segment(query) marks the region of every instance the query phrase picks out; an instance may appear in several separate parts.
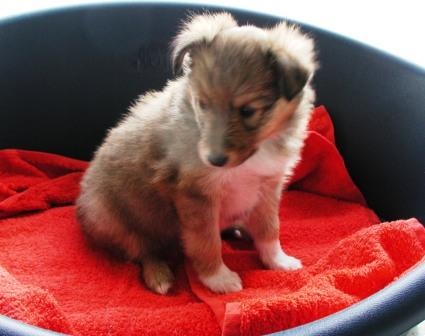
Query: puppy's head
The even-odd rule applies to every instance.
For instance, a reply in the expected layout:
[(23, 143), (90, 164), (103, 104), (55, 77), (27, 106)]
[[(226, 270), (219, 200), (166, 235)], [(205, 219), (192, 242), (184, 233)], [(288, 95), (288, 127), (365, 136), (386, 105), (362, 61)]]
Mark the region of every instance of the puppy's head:
[(296, 28), (283, 23), (271, 29), (262, 29), (252, 26), (239, 26), (229, 14), (221, 14), (196, 16), (186, 23), (182, 31), (174, 40), (173, 63), (175, 71), (183, 70), (188, 77), (189, 83), (188, 92), (200, 131), (199, 153), (202, 161), (209, 165), (232, 167), (241, 164), (254, 153), (262, 142), (282, 132), (294, 113), (302, 98), (304, 88), (315, 70), (314, 51), (313, 42)]

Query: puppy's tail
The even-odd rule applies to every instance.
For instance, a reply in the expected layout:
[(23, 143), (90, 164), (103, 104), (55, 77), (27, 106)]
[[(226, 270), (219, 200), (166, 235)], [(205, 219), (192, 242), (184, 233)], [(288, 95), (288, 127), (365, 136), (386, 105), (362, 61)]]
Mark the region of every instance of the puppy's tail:
[(174, 276), (170, 268), (165, 262), (152, 257), (146, 257), (141, 260), (143, 270), (142, 271), (144, 281), (147, 287), (153, 291), (157, 293), (162, 295), (166, 294), (173, 284), (174, 280)]

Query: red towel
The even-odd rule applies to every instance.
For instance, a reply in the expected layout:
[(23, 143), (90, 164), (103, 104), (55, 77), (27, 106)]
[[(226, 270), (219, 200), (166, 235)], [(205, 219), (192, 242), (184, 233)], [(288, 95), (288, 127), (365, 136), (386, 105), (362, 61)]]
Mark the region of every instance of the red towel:
[(82, 236), (76, 219), (73, 203), (78, 192), (78, 183), (88, 163), (50, 154), (16, 150), (0, 150), (0, 313), (45, 328), (76, 335), (256, 335), (284, 329), (308, 322), (345, 308), (384, 287), (423, 260), (425, 253), (425, 229), (414, 219), (380, 224), (376, 215), (366, 207), (363, 197), (351, 180), (334, 143), (332, 124), (324, 108), (320, 107), (315, 110), (302, 160), (292, 181), (291, 190), (285, 193), (281, 206), (281, 241), (286, 251), (302, 260), (305, 268), (294, 272), (272, 271), (263, 268), (253, 247), (249, 242), (228, 241), (223, 244), (224, 261), (240, 274), (245, 288), (239, 293), (223, 295), (213, 294), (200, 285), (189, 266), (176, 266), (177, 282), (169, 296), (159, 296), (145, 289), (137, 266), (108, 259), (102, 252), (90, 250)]

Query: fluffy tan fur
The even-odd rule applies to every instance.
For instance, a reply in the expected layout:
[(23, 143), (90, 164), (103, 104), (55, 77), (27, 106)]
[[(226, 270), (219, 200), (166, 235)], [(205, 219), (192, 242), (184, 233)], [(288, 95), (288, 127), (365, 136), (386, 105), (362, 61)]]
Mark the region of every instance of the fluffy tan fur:
[(169, 82), (161, 92), (152, 92), (140, 97), (122, 121), (110, 131), (95, 155), (82, 181), (81, 194), (77, 202), (77, 215), (86, 235), (93, 241), (120, 251), (128, 258), (142, 264), (145, 284), (157, 293), (165, 294), (172, 285), (173, 275), (167, 262), (167, 256), (181, 250), (190, 259), (202, 282), (214, 292), (230, 292), (242, 289), (240, 277), (225, 265), (222, 261), (220, 231), (235, 224), (242, 225), (251, 236), (265, 265), (274, 269), (292, 270), (301, 267), (300, 261), (285, 254), (279, 243), (279, 229), (278, 208), (282, 189), (300, 157), (314, 98), (310, 82), (316, 67), (313, 42), (296, 27), (282, 23), (270, 29), (262, 29), (252, 26), (239, 26), (228, 13), (195, 15), (187, 21), (173, 43), (173, 63), (176, 71), (182, 71), (182, 75)]

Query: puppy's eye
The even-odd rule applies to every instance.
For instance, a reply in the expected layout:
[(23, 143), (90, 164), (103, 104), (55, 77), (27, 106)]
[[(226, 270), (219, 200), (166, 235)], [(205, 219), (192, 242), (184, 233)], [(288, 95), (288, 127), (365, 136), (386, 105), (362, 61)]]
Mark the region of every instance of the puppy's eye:
[(205, 101), (201, 100), (199, 100), (199, 105), (201, 109), (206, 109), (207, 107), (207, 105)]
[(245, 118), (249, 118), (253, 116), (255, 114), (256, 110), (248, 106), (241, 106), (243, 107), (239, 108), (239, 112), (241, 116), (241, 117)]

